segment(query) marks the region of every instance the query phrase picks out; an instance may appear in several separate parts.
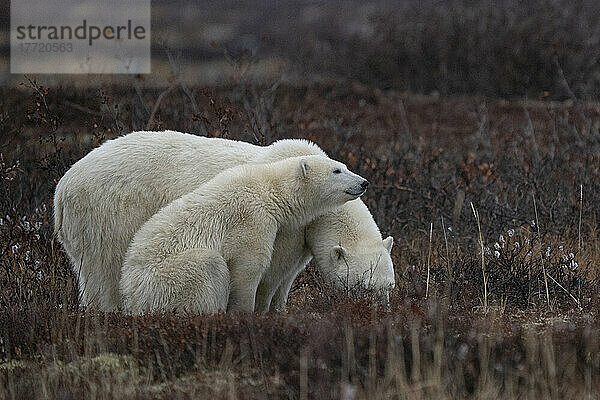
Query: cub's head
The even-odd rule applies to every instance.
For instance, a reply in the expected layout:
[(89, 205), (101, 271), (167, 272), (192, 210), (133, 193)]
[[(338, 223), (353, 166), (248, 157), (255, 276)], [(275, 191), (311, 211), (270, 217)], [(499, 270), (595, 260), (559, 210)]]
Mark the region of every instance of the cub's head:
[(391, 236), (372, 244), (366, 244), (358, 242), (356, 246), (350, 248), (338, 245), (332, 246), (327, 254), (321, 256), (322, 260), (316, 260), (320, 267), (321, 272), (325, 281), (341, 289), (351, 289), (359, 287), (381, 291), (385, 294), (395, 286), (394, 268), (390, 254), (393, 244), (393, 238)]
[(300, 188), (298, 188), (302, 195), (313, 200), (315, 204), (319, 205), (340, 206), (346, 202), (357, 198), (365, 192), (368, 186), (369, 182), (360, 176), (348, 170), (346, 166), (339, 162), (320, 155), (308, 156), (298, 157), (298, 173), (300, 177)]

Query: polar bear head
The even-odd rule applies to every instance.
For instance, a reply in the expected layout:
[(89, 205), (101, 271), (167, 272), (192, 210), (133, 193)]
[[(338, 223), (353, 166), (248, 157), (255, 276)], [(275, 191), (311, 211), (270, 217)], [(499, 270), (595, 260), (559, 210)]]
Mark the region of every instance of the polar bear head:
[(312, 155), (290, 158), (297, 160), (298, 166), (298, 179), (295, 185), (297, 192), (296, 194), (308, 205), (324, 213), (326, 208), (330, 209), (341, 206), (346, 202), (356, 199), (362, 195), (366, 190), (369, 184), (367, 180), (352, 172), (342, 163), (321, 155)]
[(324, 260), (326, 274), (322, 273), (325, 280), (342, 289), (352, 289), (358, 287), (377, 290), (388, 290), (395, 287), (394, 269), (390, 254), (393, 244), (393, 238), (390, 236), (376, 243), (369, 243), (357, 242), (354, 246), (348, 247), (341, 245), (334, 245), (330, 250), (328, 259)]
[(260, 190), (268, 195), (268, 201), (274, 203), (277, 211), (273, 216), (282, 224), (294, 227), (299, 227), (343, 205), (347, 202), (358, 198), (365, 192), (369, 184), (367, 180), (349, 170), (344, 164), (322, 155), (307, 155), (287, 158), (283, 160), (261, 165), (246, 166), (247, 170), (254, 176), (259, 188), (269, 187), (266, 191)]
[(341, 289), (351, 289), (359, 287), (387, 292), (395, 286), (394, 268), (390, 254), (393, 246), (393, 240), (391, 236), (383, 239), (376, 223), (367, 207), (360, 198), (346, 203), (341, 207), (318, 218), (308, 225), (305, 232), (306, 243), (310, 249), (313, 256), (314, 264), (326, 282)]

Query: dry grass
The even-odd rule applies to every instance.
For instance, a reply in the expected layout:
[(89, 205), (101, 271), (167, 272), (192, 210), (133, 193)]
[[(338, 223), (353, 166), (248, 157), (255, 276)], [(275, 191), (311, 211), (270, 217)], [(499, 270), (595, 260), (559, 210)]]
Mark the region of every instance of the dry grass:
[(311, 267), (295, 283), (287, 312), (261, 315), (229, 314), (202, 316), (157, 315), (133, 317), (80, 310), (77, 305), (76, 285), (65, 255), (51, 235), (51, 196), (57, 180), (73, 162), (102, 141), (147, 122), (134, 111), (134, 102), (152, 102), (161, 92), (144, 92), (141, 100), (132, 88), (108, 87), (99, 92), (66, 87), (48, 90), (30, 81), (28, 89), (0, 89), (1, 171), (0, 202), (0, 398), (315, 398), (498, 399), (597, 398), (600, 379), (598, 276), (600, 249), (597, 226), (600, 177), (598, 130), (600, 108), (594, 103), (580, 104), (493, 100), (477, 97), (447, 99), (389, 92), (357, 85), (255, 87), (252, 103), (243, 101), (248, 92), (237, 87), (191, 88), (201, 115), (183, 111), (190, 97), (178, 89), (165, 96), (153, 118), (155, 126), (244, 140), (304, 137), (313, 140), (373, 183), (365, 199), (384, 234), (393, 234), (397, 283), (389, 311), (373, 307), (368, 293), (344, 293), (325, 287)]

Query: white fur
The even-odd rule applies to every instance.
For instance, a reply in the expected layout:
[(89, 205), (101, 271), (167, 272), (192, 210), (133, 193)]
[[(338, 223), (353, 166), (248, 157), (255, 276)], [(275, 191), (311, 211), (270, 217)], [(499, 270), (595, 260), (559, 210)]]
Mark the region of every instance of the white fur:
[(236, 311), (254, 311), (256, 291), (262, 276), (269, 266), (277, 232), (282, 225), (299, 227), (357, 197), (365, 191), (360, 187), (365, 179), (347, 170), (343, 164), (320, 155), (287, 158), (273, 163), (238, 166), (223, 172), (205, 184), (167, 205), (146, 222), (135, 235), (125, 256), (120, 285), (125, 311), (136, 313), (179, 308), (195, 312), (215, 312), (226, 309)]
[[(172, 131), (160, 132), (136, 132), (105, 143), (74, 164), (58, 183), (54, 201), (55, 229), (71, 260), (75, 273), (79, 278), (81, 304), (112, 312), (121, 305), (118, 289), (124, 254), (136, 231), (161, 208), (176, 199), (192, 191), (225, 169), (244, 164), (265, 163), (299, 155), (325, 154), (317, 145), (304, 140), (282, 140), (265, 147), (237, 141), (207, 138)], [(302, 228), (282, 226), (276, 238), (270, 267), (264, 275), (257, 297), (257, 311), (284, 307), (293, 278), (303, 269), (314, 253), (317, 267), (325, 277), (337, 266), (327, 259), (331, 249), (322, 246), (310, 248)], [(316, 219), (311, 225), (313, 243), (333, 243), (341, 245), (349, 252), (357, 255), (350, 260), (362, 260), (374, 251), (370, 246), (381, 247), (382, 241), (376, 225), (362, 201), (356, 200), (346, 204), (339, 212), (350, 206), (350, 213), (343, 213), (341, 217), (351, 214), (367, 232), (356, 235), (343, 233), (347, 229), (356, 229), (356, 225), (330, 225), (326, 220)], [(349, 264), (353, 271), (367, 271), (375, 261), (369, 259), (367, 263)], [(387, 270), (393, 270), (390, 260)], [(393, 283), (393, 272), (388, 277)]]
[[(387, 291), (381, 294), (388, 295), (387, 290), (395, 287), (395, 278), (391, 254), (393, 240), (391, 236), (382, 241), (380, 232), (369, 211), (361, 199), (348, 202), (338, 209), (316, 219), (305, 228), (304, 246), (292, 240), (299, 238), (292, 232), (281, 228), (279, 235), (290, 240), (280, 244), (281, 251), (273, 254), (269, 276), (263, 276), (257, 295), (257, 310), (284, 309), (292, 284), (298, 273), (302, 271), (311, 259), (311, 252), (314, 257), (313, 261), (326, 282), (342, 289), (352, 289), (359, 285), (364, 288)], [(277, 266), (287, 266), (285, 270), (277, 270)]]

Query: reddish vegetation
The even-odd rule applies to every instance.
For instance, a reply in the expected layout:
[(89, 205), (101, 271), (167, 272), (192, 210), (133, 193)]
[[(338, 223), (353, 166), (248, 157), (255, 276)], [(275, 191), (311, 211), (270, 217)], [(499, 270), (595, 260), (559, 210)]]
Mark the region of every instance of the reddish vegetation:
[[(593, 104), (488, 100), (480, 97), (446, 99), (376, 90), (355, 83), (324, 86), (281, 87), (274, 91), (259, 87), (193, 88), (199, 114), (194, 114), (189, 98), (178, 90), (167, 96), (154, 117), (153, 129), (171, 129), (265, 143), (284, 137), (307, 137), (374, 183), (365, 198), (383, 233), (393, 235), (397, 284), (389, 311), (374, 307), (369, 293), (339, 292), (326, 287), (310, 267), (295, 283), (287, 312), (261, 315), (228, 314), (204, 316), (166, 314), (140, 317), (95, 313), (77, 308), (76, 280), (57, 241), (52, 238), (50, 201), (56, 182), (69, 166), (93, 147), (121, 133), (145, 127), (147, 122), (135, 90), (113, 87), (98, 91), (66, 88), (48, 90), (31, 81), (22, 90), (4, 89), (0, 91), (0, 176), (0, 247), (0, 397), (119, 398), (329, 398), (597, 398), (600, 373), (598, 307), (598, 199), (600, 176), (598, 125), (600, 106)], [(483, 263), (474, 209), (480, 218), (484, 250)], [(151, 104), (160, 92), (146, 91), (143, 100)]]

